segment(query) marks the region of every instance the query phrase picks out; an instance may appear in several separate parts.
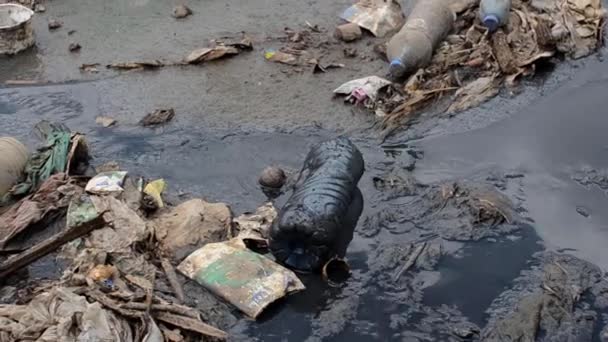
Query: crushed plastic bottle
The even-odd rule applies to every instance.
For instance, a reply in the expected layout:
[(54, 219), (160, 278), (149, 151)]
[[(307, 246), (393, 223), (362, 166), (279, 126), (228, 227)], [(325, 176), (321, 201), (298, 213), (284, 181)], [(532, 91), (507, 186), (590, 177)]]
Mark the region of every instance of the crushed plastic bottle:
[(19, 141), (11, 137), (0, 137), (0, 198), (4, 196), (15, 183), (21, 178), (28, 159), (29, 154), (27, 148)]
[(413, 71), (428, 64), (431, 60), (433, 52), (437, 46), (446, 36), (452, 28), (455, 20), (455, 15), (449, 6), (449, 2), (442, 0), (426, 0), (422, 1), (418, 1), (414, 7), (406, 22), (399, 32), (392, 37), (387, 46), (387, 55), (390, 62), (389, 73), (393, 79), (398, 79)]
[(480, 5), (480, 19), (483, 25), (488, 28), (489, 31), (492, 32), (496, 31), (499, 27), (504, 25), (507, 21), (509, 16), (511, 5), (511, 0), (481, 0)]

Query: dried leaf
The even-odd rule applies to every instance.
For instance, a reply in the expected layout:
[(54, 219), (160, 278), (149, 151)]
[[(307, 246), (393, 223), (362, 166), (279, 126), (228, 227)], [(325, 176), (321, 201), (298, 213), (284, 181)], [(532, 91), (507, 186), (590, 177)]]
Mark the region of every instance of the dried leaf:
[(209, 48), (203, 48), (197, 49), (193, 51), (185, 58), (185, 62), (189, 64), (197, 64), (214, 60), (221, 58), (226, 56), (235, 55), (239, 53), (238, 49), (232, 46), (224, 46), (220, 45), (215, 47)]
[(448, 113), (459, 112), (478, 105), (497, 95), (499, 91), (497, 79), (494, 75), (489, 77), (482, 77), (468, 84), (460, 89), (456, 92), (454, 101), (447, 110)]
[(175, 115), (174, 109), (171, 108), (167, 109), (159, 109), (153, 112), (146, 115), (140, 122), (141, 125), (145, 127), (156, 126), (167, 123), (173, 119)]
[(120, 63), (113, 63), (106, 66), (107, 68), (112, 69), (122, 70), (145, 69), (154, 69), (159, 68), (165, 66), (165, 64), (158, 60), (153, 60), (149, 61), (128, 62)]

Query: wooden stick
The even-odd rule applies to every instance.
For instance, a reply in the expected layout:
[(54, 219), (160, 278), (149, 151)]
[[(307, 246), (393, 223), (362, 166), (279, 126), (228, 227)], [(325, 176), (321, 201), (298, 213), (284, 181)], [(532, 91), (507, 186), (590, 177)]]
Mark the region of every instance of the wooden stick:
[(204, 335), (214, 337), (221, 339), (227, 339), (228, 334), (222, 330), (218, 329), (207, 324), (201, 321), (191, 318), (177, 315), (165, 312), (157, 312), (152, 315), (160, 321), (162, 321), (183, 329), (192, 331), (197, 332)]
[(170, 284), (174, 291), (175, 296), (179, 303), (184, 303), (185, 297), (182, 287), (178, 280), (177, 275), (173, 266), (170, 261), (166, 258), (161, 258), (161, 264)]
[(74, 227), (66, 227), (62, 232), (58, 233), (27, 250), (19, 254), (12, 256), (0, 264), (0, 279), (4, 279), (5, 277), (45, 256), (65, 244), (88, 233), (105, 225), (105, 224), (101, 214), (98, 218), (85, 224)]

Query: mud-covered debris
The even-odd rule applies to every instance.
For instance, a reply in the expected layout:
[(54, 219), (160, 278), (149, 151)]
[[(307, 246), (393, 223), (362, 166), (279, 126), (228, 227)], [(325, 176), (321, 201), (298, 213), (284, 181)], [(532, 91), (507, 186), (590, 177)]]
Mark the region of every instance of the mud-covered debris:
[(87, 63), (80, 65), (79, 69), (83, 72), (96, 73), (100, 72), (99, 71), (98, 67), (100, 66), (100, 63), (92, 63), (88, 64)]
[(514, 287), (508, 290), (495, 300), (489, 311), (491, 317), (488, 324), (481, 333), (481, 340), (486, 341), (535, 341), (542, 332), (543, 341), (591, 341), (598, 322), (598, 313), (593, 307), (587, 295), (593, 292), (602, 297), (607, 296), (593, 291), (598, 287), (602, 287), (602, 272), (598, 267), (570, 255), (551, 252), (546, 252), (542, 257), (540, 269), (532, 271), (518, 279)]
[(588, 167), (585, 167), (580, 170), (574, 173), (572, 177), (573, 180), (582, 186), (586, 187), (595, 186), (603, 190), (608, 190), (608, 170), (599, 170)]
[(423, 186), (423, 185), (419, 183), (411, 173), (399, 167), (394, 167), (389, 170), (373, 177), (373, 183), (375, 188), (383, 193), (385, 197), (384, 200), (389, 200), (401, 197), (416, 195)]
[(63, 22), (57, 19), (49, 19), (48, 24), (49, 31), (50, 30), (54, 30), (58, 29), (63, 26)]
[(111, 171), (98, 174), (91, 179), (87, 184), (85, 189), (87, 193), (103, 195), (122, 192), (124, 189), (122, 188), (127, 172), (125, 171)]
[(185, 18), (193, 13), (191, 9), (187, 6), (182, 4), (175, 6), (172, 11), (172, 16), (177, 19)]
[(38, 13), (42, 13), (46, 11), (46, 7), (44, 5), (40, 4), (36, 4), (34, 7), (34, 11)]
[(258, 181), (261, 186), (270, 188), (275, 189), (280, 189), (285, 183), (287, 178), (285, 172), (281, 168), (274, 166), (269, 166), (264, 169), (260, 175)]
[(235, 232), (230, 235), (237, 236), (242, 240), (249, 249), (262, 249), (267, 247), (270, 227), (278, 215), (277, 211), (271, 202), (269, 202), (256, 209), (254, 213), (248, 212), (244, 213), (233, 220)]
[(116, 124), (117, 121), (114, 118), (106, 116), (98, 116), (96, 119), (96, 123), (104, 127), (110, 127)]
[(165, 66), (165, 63), (159, 60), (150, 60), (148, 61), (141, 61), (127, 62), (113, 63), (106, 66), (108, 69), (125, 70), (135, 70), (152, 69), (156, 69)]
[(153, 112), (148, 114), (140, 121), (140, 125), (147, 127), (152, 127), (161, 125), (166, 123), (170, 121), (174, 118), (175, 114), (174, 109), (171, 108), (167, 109), (158, 109)]
[(162, 250), (175, 259), (180, 260), (185, 256), (204, 244), (225, 240), (228, 236), (232, 225), (232, 217), (230, 209), (225, 203), (212, 203), (206, 202), (200, 199), (194, 199), (183, 203), (149, 223)]
[[(533, 76), (538, 62), (557, 56), (565, 56), (573, 58), (579, 58), (593, 53), (601, 42), (598, 38), (604, 19), (604, 9), (601, 1), (561, 1), (559, 5), (552, 1), (513, 1), (508, 24), (491, 35), (478, 23), (479, 1), (459, 0), (451, 3), (451, 8), (458, 14), (453, 31), (437, 48), (429, 65), (412, 74), (403, 85), (399, 93), (383, 102), (380, 110), (385, 114), (382, 123), (387, 132), (396, 127), (408, 124), (420, 111), (441, 99), (450, 113), (465, 110), (497, 95), (502, 86), (514, 87), (519, 76)], [(450, 99), (454, 92), (459, 93)]]
[(347, 96), (346, 97), (345, 101), (351, 101), (357, 103), (357, 104), (369, 101), (374, 102), (377, 97), (379, 92), (384, 88), (390, 86), (392, 82), (377, 76), (370, 76), (344, 83), (333, 91), (335, 94)]
[(345, 66), (344, 64), (340, 63), (335, 63), (321, 64), (320, 62), (316, 62), (316, 59), (315, 62), (313, 66), (313, 73), (325, 73), (330, 69), (344, 68)]
[(353, 58), (357, 57), (358, 53), (357, 49), (348, 47), (343, 50), (343, 52), (344, 56), (348, 58)]
[(120, 171), (121, 168), (117, 161), (110, 161), (96, 167), (95, 170), (99, 173), (114, 171)]
[(581, 206), (577, 206), (576, 208), (576, 212), (580, 215), (586, 218), (590, 216), (589, 210), (586, 208)]
[[(293, 272), (263, 256), (247, 249), (242, 240), (237, 237), (226, 242), (212, 243), (207, 244), (190, 255), (178, 266), (178, 270), (220, 297), (231, 303), (250, 317), (255, 319), (268, 305), (285, 296), (305, 289), (304, 285)], [(251, 289), (256, 289), (254, 293)]]
[(76, 52), (80, 51), (82, 47), (79, 43), (75, 42), (73, 42), (69, 44), (68, 49), (71, 52)]
[(280, 51), (273, 50), (269, 50), (264, 53), (265, 58), (269, 61), (285, 64), (290, 65), (295, 65), (299, 64), (298, 58), (296, 55)]
[(378, 37), (384, 37), (389, 33), (398, 29), (404, 24), (405, 18), (400, 5), (398, 1), (390, 0), (386, 1), (382, 0), (361, 0), (344, 11), (340, 17), (345, 20), (358, 25), (363, 28), (368, 30), (374, 35)]
[(361, 38), (362, 32), (360, 28), (357, 24), (353, 23), (349, 23), (337, 26), (334, 33), (335, 37), (342, 40), (346, 42), (350, 42)]
[(243, 36), (240, 38), (226, 38), (212, 41), (215, 45), (233, 47), (244, 51), (253, 50), (253, 42), (250, 37), (243, 33)]
[(452, 113), (461, 111), (477, 106), (498, 94), (499, 90), (497, 86), (500, 82), (495, 75), (492, 76), (479, 78), (456, 91), (454, 101), (447, 110), (448, 113)]

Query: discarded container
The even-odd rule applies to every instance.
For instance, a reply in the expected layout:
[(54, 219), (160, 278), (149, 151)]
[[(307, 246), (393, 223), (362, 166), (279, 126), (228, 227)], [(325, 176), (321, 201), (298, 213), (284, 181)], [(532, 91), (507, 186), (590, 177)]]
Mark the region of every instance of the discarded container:
[(431, 60), (434, 50), (452, 29), (455, 19), (455, 15), (449, 6), (449, 2), (442, 0), (427, 0), (417, 2), (404, 25), (398, 33), (392, 37), (387, 46), (387, 56), (390, 62), (389, 74), (394, 78), (400, 78), (413, 71), (428, 64)]
[(354, 23), (363, 28), (368, 30), (377, 37), (383, 37), (392, 31), (396, 30), (403, 25), (404, 17), (401, 7), (398, 1), (392, 0), (362, 0), (344, 11), (340, 17), (345, 20)]
[(153, 198), (158, 208), (164, 208), (164, 203), (163, 203), (161, 194), (166, 188), (166, 183), (164, 179), (158, 179), (147, 184), (143, 191), (145, 193)]
[(87, 184), (85, 190), (89, 193), (102, 195), (107, 194), (122, 192), (123, 190), (122, 185), (127, 174), (127, 171), (112, 171), (101, 173), (92, 178)]
[(21, 142), (11, 137), (0, 137), (0, 198), (5, 195), (16, 182), (21, 178), (28, 159), (28, 150)]
[(496, 31), (499, 27), (505, 25), (508, 20), (510, 10), (511, 6), (511, 0), (481, 0), (479, 9), (480, 13), (480, 19), (483, 25), (488, 28), (489, 31), (492, 32)]
[(254, 319), (271, 303), (289, 294), (306, 289), (303, 284), (294, 273), (263, 256), (247, 249), (241, 239), (237, 238), (224, 242), (207, 244), (190, 255), (178, 266), (178, 270), (188, 277), (194, 280), (215, 294), (223, 298)]
[(355, 227), (363, 208), (363, 198), (357, 185), (364, 171), (364, 161), (361, 153), (348, 138), (341, 137), (322, 142), (312, 147), (307, 156), (292, 195), (280, 211), (278, 219), (273, 223), (270, 232), (270, 249), (278, 261), (300, 271), (309, 272), (320, 271), (324, 263), (335, 256), (343, 257), (352, 238)]
[(33, 28), (31, 19), (34, 13), (31, 9), (25, 7), (17, 4), (0, 4), (0, 54), (15, 54), (34, 45), (35, 40)]

